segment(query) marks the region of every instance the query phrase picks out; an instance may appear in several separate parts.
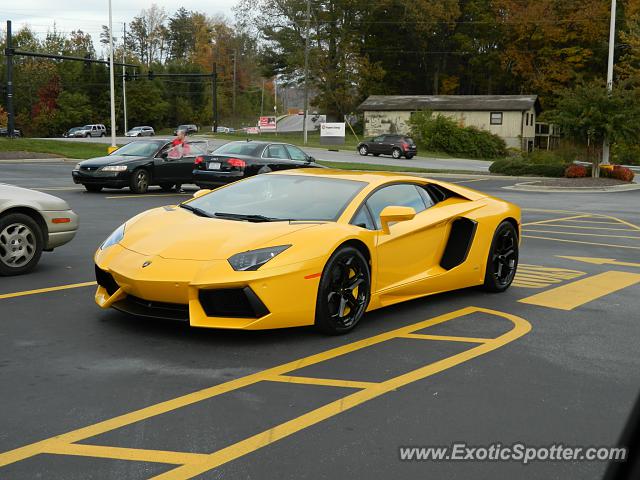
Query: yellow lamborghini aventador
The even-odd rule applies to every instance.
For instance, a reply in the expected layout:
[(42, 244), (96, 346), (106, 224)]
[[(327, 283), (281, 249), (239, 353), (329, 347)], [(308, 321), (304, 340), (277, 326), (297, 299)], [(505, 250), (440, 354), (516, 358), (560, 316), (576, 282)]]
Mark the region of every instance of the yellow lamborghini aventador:
[(116, 229), (99, 248), (95, 256), (98, 287), (95, 297), (98, 306), (113, 308), (136, 315), (189, 321), (192, 326), (237, 329), (260, 329), (312, 325), (327, 333), (344, 333), (354, 328), (365, 312), (418, 297), (476, 285), (495, 293), (509, 288), (517, 269), (521, 211), (517, 206), (464, 187), (428, 179), (383, 173), (306, 169), (258, 175), (212, 191), (201, 190), (185, 203), (153, 209), (138, 215)]

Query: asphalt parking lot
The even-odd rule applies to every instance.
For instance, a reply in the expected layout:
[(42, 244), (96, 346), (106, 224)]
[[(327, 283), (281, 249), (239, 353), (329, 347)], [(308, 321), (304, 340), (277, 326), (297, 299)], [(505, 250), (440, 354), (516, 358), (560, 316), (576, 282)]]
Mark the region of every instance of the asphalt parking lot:
[(446, 479), (601, 479), (605, 462), (537, 462), (526, 466), (515, 462), (404, 462), (399, 459), (400, 446), (440, 446), (462, 441), (470, 445), (500, 444), (614, 446), (639, 391), (640, 359), (638, 352), (640, 295), (640, 192), (581, 194), (517, 192), (501, 188), (515, 182), (507, 179), (454, 177), (446, 179), (513, 201), (523, 208), (524, 238), (521, 246), (520, 267), (515, 283), (506, 293), (491, 295), (472, 289), (439, 295), (368, 313), (357, 329), (347, 336), (325, 337), (308, 328), (255, 332), (191, 329), (185, 324), (132, 318), (115, 311), (101, 311), (94, 303), (93, 253), (101, 241), (125, 220), (144, 210), (185, 200), (191, 193), (132, 195), (126, 190), (90, 194), (71, 182), (71, 164), (0, 164), (0, 181), (42, 190), (65, 199), (80, 216), (81, 228), (73, 242), (43, 257), (33, 274), (0, 279), (0, 408), (0, 478), (5, 479), (219, 479), (431, 478)]

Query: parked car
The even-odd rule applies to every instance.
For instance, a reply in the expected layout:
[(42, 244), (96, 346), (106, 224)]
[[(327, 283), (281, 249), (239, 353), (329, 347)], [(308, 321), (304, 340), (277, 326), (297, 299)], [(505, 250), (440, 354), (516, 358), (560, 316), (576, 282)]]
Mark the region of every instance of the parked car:
[(50, 251), (71, 241), (75, 235), (78, 228), (78, 217), (63, 199), (41, 192), (6, 184), (0, 184), (0, 276), (15, 275), (26, 273), (33, 269), (39, 261), (42, 251)]
[[(8, 136), (8, 128), (4, 127), (0, 127), (0, 136), (4, 136), (4, 137)], [(21, 137), (22, 135), (21, 131), (19, 129), (15, 129), (15, 127), (13, 131), (14, 133), (14, 137)]]
[(155, 132), (153, 128), (149, 126), (138, 126), (134, 127), (125, 133), (125, 137), (135, 137), (150, 136), (154, 136)]
[(80, 128), (80, 137), (105, 137), (107, 133), (106, 128), (104, 124), (88, 124)]
[(196, 160), (193, 175), (193, 182), (201, 188), (206, 188), (232, 182), (240, 179), (262, 173), (273, 171), (307, 167), (321, 167), (314, 163), (315, 159), (297, 147), (289, 144), (274, 142), (252, 141), (235, 141), (221, 146), (208, 156)]
[(231, 133), (235, 133), (236, 130), (234, 128), (230, 127), (218, 126), (216, 130), (216, 133), (225, 133), (229, 134)]
[(186, 124), (182, 125), (179, 125), (174, 131), (174, 135), (177, 135), (178, 130), (182, 130), (185, 131), (187, 135), (193, 134), (198, 132), (198, 128), (197, 125), (193, 124)]
[(73, 127), (61, 135), (65, 138), (74, 138), (83, 137), (87, 136), (85, 131), (85, 127)]
[(165, 140), (150, 139), (134, 141), (125, 145), (106, 156), (85, 160), (77, 164), (71, 173), (74, 183), (83, 185), (90, 192), (98, 192), (105, 188), (120, 188), (129, 187), (133, 193), (145, 193), (151, 185), (159, 185), (164, 191), (171, 191), (174, 187), (178, 188), (185, 183), (193, 183), (192, 172), (194, 168), (194, 163), (197, 159), (207, 155), (206, 142), (190, 142), (183, 145), (173, 146), (172, 142)]
[(412, 138), (404, 135), (388, 134), (384, 134), (362, 142), (356, 147), (359, 154), (363, 156), (370, 154), (377, 156), (381, 154), (390, 155), (394, 158), (398, 159), (403, 156), (407, 159), (410, 159), (417, 154), (417, 147)]

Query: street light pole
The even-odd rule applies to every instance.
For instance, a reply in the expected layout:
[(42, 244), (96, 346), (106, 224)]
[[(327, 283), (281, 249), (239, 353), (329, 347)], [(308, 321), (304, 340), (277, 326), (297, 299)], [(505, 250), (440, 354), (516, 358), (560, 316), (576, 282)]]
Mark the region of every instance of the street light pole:
[(310, 19), (310, 8), (311, 4), (310, 0), (307, 0), (306, 21), (305, 46), (304, 67), (304, 100), (303, 123), (303, 141), (304, 145), (307, 145), (308, 137), (307, 121), (308, 105), (308, 87), (309, 65), (309, 41)]
[[(123, 92), (123, 110), (124, 130), (125, 134), (128, 130), (127, 112), (126, 93), (126, 67), (123, 65), (122, 94)], [(126, 62), (126, 23), (123, 23), (123, 51), (122, 60), (123, 64)]]
[(109, 16), (109, 41), (110, 53), (109, 64), (110, 86), (110, 106), (111, 128), (111, 147), (116, 148), (116, 130), (115, 107), (115, 89), (113, 65), (114, 59), (113, 33), (112, 24), (112, 1), (108, 0)]
[[(615, 37), (616, 13), (616, 0), (612, 0), (611, 7), (610, 23), (609, 42), (608, 62), (607, 73), (607, 90), (611, 93), (613, 86), (613, 73), (614, 59)], [(603, 147), (602, 165), (609, 165), (610, 151), (609, 139), (605, 136)]]

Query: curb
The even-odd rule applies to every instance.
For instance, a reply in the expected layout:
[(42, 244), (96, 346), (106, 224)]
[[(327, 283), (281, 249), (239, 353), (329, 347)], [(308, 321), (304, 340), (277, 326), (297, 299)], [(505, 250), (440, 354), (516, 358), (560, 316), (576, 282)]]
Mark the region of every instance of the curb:
[(82, 160), (80, 159), (74, 159), (68, 158), (59, 157), (55, 158), (49, 158), (27, 159), (4, 159), (0, 160), (0, 164), (3, 163), (24, 163), (28, 164), (33, 163), (72, 163), (77, 162)]
[(520, 191), (544, 193), (613, 193), (640, 190), (640, 184), (635, 184), (637, 183), (597, 187), (556, 187), (550, 186), (534, 185), (535, 182), (530, 181), (502, 187), (504, 189), (516, 191)]

